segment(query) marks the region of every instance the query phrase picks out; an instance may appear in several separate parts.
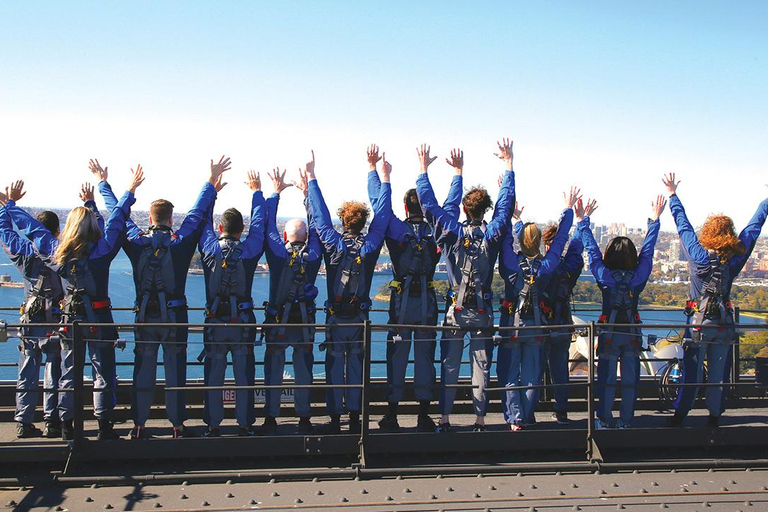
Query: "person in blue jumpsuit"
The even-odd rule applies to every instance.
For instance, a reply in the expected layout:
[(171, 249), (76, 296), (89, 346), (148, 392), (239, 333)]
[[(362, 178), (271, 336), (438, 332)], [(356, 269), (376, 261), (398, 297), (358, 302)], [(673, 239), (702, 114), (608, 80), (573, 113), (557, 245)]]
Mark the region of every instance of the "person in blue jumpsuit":
[[(136, 292), (136, 322), (158, 323), (167, 322), (187, 323), (188, 319), (185, 291), (188, 271), (202, 231), (203, 221), (216, 195), (214, 185), (223, 172), (229, 169), (229, 162), (222, 157), (218, 164), (212, 162), (209, 179), (178, 230), (173, 231), (173, 205), (165, 200), (156, 200), (150, 206), (150, 229), (146, 234), (129, 217), (123, 249), (131, 262)], [(133, 376), (132, 411), (134, 426), (129, 437), (133, 439), (146, 438), (145, 424), (149, 416), (156, 384), (158, 350), (162, 341), (165, 382), (168, 387), (183, 387), (186, 383), (187, 344), (188, 328), (183, 325), (171, 328), (135, 327), (135, 358)], [(191, 431), (185, 429), (186, 405), (184, 393), (180, 391), (167, 391), (165, 409), (175, 438), (191, 435)], [(118, 201), (108, 182), (108, 168), (102, 168), (97, 159), (90, 161), (91, 172), (99, 179), (99, 189), (110, 212)], [(154, 253), (156, 257), (148, 256), (147, 251)], [(169, 258), (170, 265), (166, 266), (165, 258)], [(158, 267), (156, 275), (153, 266)], [(164, 300), (160, 303), (161, 293)]]
[[(313, 383), (314, 350), (315, 327), (286, 327), (285, 324), (296, 323), (313, 324), (316, 320), (316, 303), (317, 290), (315, 283), (322, 260), (322, 246), (309, 207), (307, 174), (302, 173), (298, 182), (293, 184), (303, 192), (308, 223), (301, 219), (292, 219), (288, 221), (282, 234), (277, 229), (277, 211), (282, 191), (291, 186), (284, 181), (285, 171), (280, 173), (279, 169), (270, 175), (276, 192), (266, 200), (266, 221), (265, 246), (270, 275), (269, 301), (266, 305), (265, 324), (281, 324), (281, 327), (265, 327), (264, 332), (267, 344), (265, 355), (265, 384), (269, 386), (282, 386), (286, 357), (286, 351), (289, 346), (293, 347), (292, 359), (296, 385), (307, 386)], [(294, 408), (299, 419), (298, 432), (303, 435), (312, 434), (310, 392), (309, 388), (295, 388), (294, 393)], [(262, 433), (273, 436), (277, 431), (276, 419), (280, 413), (281, 389), (266, 389), (265, 418)]]
[[(135, 202), (134, 191), (145, 180), (140, 164), (132, 174), (131, 184), (110, 214), (103, 229), (93, 198), (93, 188), (84, 184), (82, 196), (86, 206), (73, 209), (68, 216), (59, 240), (41, 223), (19, 208), (10, 208), (12, 217), (17, 226), (33, 243), (39, 254), (49, 257), (45, 262), (61, 276), (65, 284), (65, 297), (62, 303), (62, 323), (69, 323), (75, 320), (90, 323), (114, 323), (109, 296), (109, 268), (123, 241), (131, 205)], [(94, 414), (98, 420), (98, 440), (117, 438), (111, 419), (115, 404), (116, 376), (114, 344), (118, 337), (117, 328), (110, 326), (86, 329), (82, 335), (86, 341), (92, 365)], [(62, 439), (73, 439), (74, 393), (67, 391), (74, 388), (74, 354), (72, 344), (72, 333), (63, 326), (61, 340), (62, 373), (59, 382), (59, 412), (62, 425)]]
[[(264, 249), (264, 201), (259, 175), (250, 170), (246, 184), (253, 191), (249, 231), (245, 239), (240, 241), (244, 229), (243, 216), (232, 207), (223, 213), (218, 227), (219, 235), (214, 232), (212, 206), (208, 214), (199, 243), (206, 285), (206, 323), (212, 325), (204, 330), (205, 352), (204, 380), (206, 386), (223, 387), (227, 363), (227, 354), (231, 351), (235, 385), (252, 387), (236, 391), (236, 418), (238, 425), (238, 436), (255, 436), (253, 425), (255, 421), (254, 398), (255, 365), (254, 350), (256, 335), (254, 328), (232, 327), (217, 327), (216, 324), (255, 323), (251, 292), (255, 269)], [(208, 427), (204, 437), (216, 437), (220, 435), (219, 428), (224, 416), (223, 396), (221, 388), (206, 391), (204, 420)], [(223, 185), (219, 179), (216, 186), (218, 192)]]
[[(504, 327), (543, 326), (549, 321), (542, 305), (543, 293), (542, 280), (552, 275), (558, 267), (573, 221), (573, 206), (578, 198), (579, 189), (571, 188), (570, 194), (564, 194), (566, 206), (561, 215), (556, 234), (544, 257), (540, 256), (541, 232), (535, 224), (528, 223), (520, 227), (518, 238), (521, 250), (516, 252), (513, 245), (514, 238), (511, 227), (507, 225), (507, 232), (501, 243), (499, 272), (505, 284), (505, 296), (501, 304), (499, 326)], [(541, 384), (543, 348), (547, 341), (547, 333), (545, 329), (527, 330), (502, 330), (497, 363), (497, 374), (500, 384), (506, 387), (515, 386), (533, 386)], [(535, 422), (535, 411), (538, 403), (539, 389), (518, 390), (513, 389), (505, 392), (502, 402), (505, 422), (508, 429), (516, 431)]]
[[(361, 234), (370, 212), (364, 204), (352, 201), (345, 202), (339, 210), (339, 215), (342, 221), (343, 233), (337, 232), (317, 181), (314, 170), (314, 155), (306, 168), (308, 175), (308, 196), (312, 214), (323, 247), (327, 277), (328, 301), (326, 305), (326, 382), (331, 385), (361, 385), (364, 353), (363, 329), (358, 327), (345, 327), (345, 324), (359, 324), (367, 320), (371, 302), (370, 289), (374, 271), (391, 215), (391, 190), (389, 179), (391, 168), (384, 160), (379, 198), (373, 205), (374, 216), (366, 235)], [(349, 428), (351, 433), (360, 433), (361, 388), (340, 389), (331, 387), (326, 393), (326, 406), (331, 419), (325, 430), (329, 433), (340, 432), (340, 417), (346, 408), (349, 413)]]
[[(669, 194), (670, 209), (689, 264), (690, 274), (689, 300), (686, 307), (687, 323), (691, 324), (714, 325), (711, 327), (685, 329), (684, 338), (683, 380), (687, 384), (697, 384), (703, 381), (703, 362), (707, 359), (707, 384), (721, 384), (727, 381), (732, 348), (739, 338), (734, 326), (734, 313), (730, 298), (731, 287), (752, 252), (768, 215), (768, 199), (762, 201), (750, 221), (737, 238), (732, 219), (723, 215), (713, 215), (706, 220), (698, 236), (687, 217), (681, 201), (676, 192), (678, 183), (673, 172), (662, 180)], [(671, 421), (671, 426), (681, 426), (691, 408), (698, 393), (698, 386), (682, 387), (674, 403), (676, 411)], [(709, 426), (716, 427), (725, 408), (723, 387), (712, 386), (706, 388), (706, 404), (709, 411)]]
[[(9, 194), (0, 194), (0, 242), (24, 280), (25, 299), (21, 309), (21, 324), (30, 324), (21, 330), (21, 338), (17, 386), (20, 391), (16, 395), (16, 408), (14, 418), (18, 423), (17, 436), (21, 438), (29, 437), (39, 433), (33, 422), (38, 397), (40, 365), (44, 364), (44, 380), (43, 410), (45, 425), (43, 436), (50, 438), (61, 437), (61, 425), (58, 413), (58, 394), (56, 390), (61, 373), (60, 343), (50, 336), (55, 332), (54, 326), (34, 326), (40, 323), (58, 323), (60, 316), (59, 303), (63, 297), (63, 287), (60, 277), (49, 269), (37, 254), (31, 242), (15, 231), (10, 214), (4, 205), (9, 199), (16, 202), (25, 194), (22, 181), (17, 181), (6, 189)], [(43, 211), (36, 217), (55, 238), (59, 236), (59, 218), (53, 211)]]
[[(404, 198), (406, 221), (401, 220), (392, 213), (387, 230), (385, 241), (392, 263), (394, 279), (390, 284), (390, 309), (388, 322), (392, 324), (433, 326), (437, 324), (438, 308), (433, 279), (441, 255), (434, 236), (435, 226), (432, 218), (424, 214), (415, 189), (409, 189)], [(436, 343), (436, 335), (433, 329), (393, 329), (388, 330), (387, 359), (388, 411), (378, 424), (384, 430), (393, 432), (399, 430), (398, 416), (398, 406), (404, 395), (406, 371), (412, 342), (414, 347), (414, 394), (419, 403), (417, 430), (423, 432), (434, 432), (436, 425), (428, 414), (430, 402), (433, 398), (436, 375), (434, 362)], [(381, 159), (376, 145), (369, 147), (368, 160), (370, 169), (369, 182), (369, 197), (373, 205), (379, 195), (380, 184), (376, 170), (377, 162)], [(426, 144), (416, 149), (422, 172), (438, 157), (430, 157), (430, 148)], [(447, 202), (458, 203), (462, 193), (460, 175), (456, 175), (452, 181)]]
[[(476, 420), (473, 430), (484, 431), (487, 400), (485, 388), (488, 387), (493, 345), (493, 309), (491, 284), (502, 237), (505, 232), (514, 203), (514, 183), (512, 141), (506, 140), (498, 144), (500, 157), (505, 163), (505, 171), (492, 219), (487, 225), (483, 219), (492, 202), (485, 188), (477, 187), (467, 192), (462, 200), (467, 219), (463, 224), (459, 220), (459, 202), (440, 207), (437, 202), (427, 172), (420, 173), (417, 179), (417, 192), (423, 210), (435, 219), (438, 235), (437, 241), (446, 262), (450, 290), (447, 298), (444, 325), (462, 328), (443, 332), (440, 345), (441, 374), (440, 408), (442, 416), (438, 432), (451, 432), (450, 419), (458, 381), (465, 334), (469, 333), (473, 392), (473, 403)], [(463, 169), (463, 151), (453, 150), (447, 163), (455, 169)], [(465, 271), (471, 273), (467, 278), (461, 279)], [(473, 292), (466, 294), (466, 303), (464, 297), (466, 289)]]
[(637, 308), (640, 295), (646, 285), (652, 270), (654, 250), (660, 227), (659, 218), (667, 202), (663, 196), (659, 196), (653, 204), (652, 218), (648, 219), (648, 229), (639, 257), (633, 242), (628, 238), (619, 236), (610, 241), (602, 255), (590, 228), (590, 214), (597, 208), (596, 201), (578, 202), (575, 209), (578, 222), (576, 236), (580, 237), (588, 254), (590, 269), (603, 295), (602, 312), (599, 323), (616, 324), (633, 324), (638, 326), (617, 328), (606, 327), (599, 329), (597, 353), (598, 357), (597, 380), (598, 407), (595, 428), (599, 430), (612, 427), (612, 409), (617, 387), (617, 372), (620, 363), (621, 377), (621, 402), (620, 417), (615, 427), (620, 429), (629, 428), (634, 415), (640, 370), (639, 360), (643, 342)]

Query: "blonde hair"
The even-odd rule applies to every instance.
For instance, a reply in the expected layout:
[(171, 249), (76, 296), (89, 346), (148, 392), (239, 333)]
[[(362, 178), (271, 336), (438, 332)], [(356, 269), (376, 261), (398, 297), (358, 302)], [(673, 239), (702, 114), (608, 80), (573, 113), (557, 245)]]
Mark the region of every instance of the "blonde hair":
[(88, 244), (97, 240), (103, 235), (99, 228), (95, 214), (87, 208), (83, 207), (76, 207), (70, 213), (67, 218), (65, 226), (60, 237), (60, 242), (55, 252), (53, 259), (55, 264), (63, 264), (72, 259), (82, 257), (85, 250)]
[(542, 237), (540, 229), (533, 223), (526, 223), (519, 237), (519, 242), (523, 253), (526, 257), (530, 258), (538, 256), (540, 253), (540, 248)]

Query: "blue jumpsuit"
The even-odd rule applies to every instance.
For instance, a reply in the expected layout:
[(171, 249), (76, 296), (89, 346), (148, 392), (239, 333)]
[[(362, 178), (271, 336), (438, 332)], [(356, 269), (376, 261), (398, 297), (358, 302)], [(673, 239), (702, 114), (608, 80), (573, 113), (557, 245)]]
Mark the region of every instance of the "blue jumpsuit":
[[(450, 288), (456, 290), (460, 286), (462, 278), (462, 269), (457, 264), (462, 236), (466, 227), (459, 222), (459, 201), (448, 203), (442, 208), (438, 205), (427, 173), (421, 173), (417, 179), (417, 193), (424, 211), (435, 219), (438, 235), (437, 241), (445, 258)], [(493, 345), (493, 312), (491, 307), (484, 313), (487, 327), (469, 332), (473, 393), (473, 405), (476, 416), (485, 416), (487, 405), (486, 387), (488, 387)], [(515, 198), (514, 172), (506, 171), (504, 176), (491, 222), (486, 225), (484, 235), (489, 263), (489, 267), (482, 291), (490, 293), (494, 267)], [(451, 413), (456, 393), (456, 387), (446, 387), (458, 384), (465, 332), (457, 330), (443, 332), (440, 345), (441, 357), (441, 380), (440, 409), (443, 416)], [(447, 317), (451, 307), (447, 300), (445, 325), (449, 325)], [(457, 187), (461, 188), (461, 177)]]
[[(642, 336), (629, 332), (624, 329), (617, 328), (611, 333), (599, 332), (597, 354), (598, 355), (597, 384), (598, 405), (597, 416), (604, 424), (610, 424), (612, 417), (612, 408), (616, 392), (617, 372), (620, 361), (622, 397), (620, 415), (621, 423), (629, 426), (634, 414), (640, 370), (639, 358), (642, 347)], [(612, 310), (612, 290), (616, 289), (617, 283), (611, 270), (605, 266), (600, 250), (591, 231), (589, 217), (585, 217), (577, 226), (578, 231), (576, 236), (580, 236), (589, 257), (589, 266), (603, 295), (602, 318), (608, 317)], [(654, 250), (660, 227), (660, 222), (649, 220), (647, 233), (641, 250), (638, 256), (638, 263), (629, 285), (633, 303), (632, 311), (636, 312), (640, 294), (645, 287), (652, 270)]]
[[(326, 307), (326, 322), (328, 326), (326, 334), (326, 381), (332, 385), (361, 385), (364, 350), (363, 329), (356, 327), (344, 327), (344, 324), (361, 323), (368, 319), (368, 311), (370, 304), (370, 288), (374, 270), (382, 245), (391, 214), (391, 187), (389, 183), (382, 183), (379, 198), (373, 206), (374, 217), (365, 236), (359, 253), (362, 260), (362, 275), (356, 291), (357, 303), (357, 313), (351, 316), (333, 313)], [(332, 306), (337, 286), (342, 278), (343, 266), (347, 249), (344, 239), (349, 235), (339, 233), (334, 229), (331, 216), (316, 180), (310, 180), (308, 194), (312, 215), (323, 247), (327, 273), (328, 306)], [(361, 389), (334, 389), (327, 389), (326, 400), (328, 414), (332, 416), (342, 415), (345, 408), (350, 412), (358, 413), (361, 408)]]
[[(168, 387), (183, 387), (186, 383), (186, 374), (188, 329), (185, 325), (173, 328), (135, 327), (135, 360), (133, 376), (132, 412), (134, 423), (143, 427), (149, 416), (156, 384), (157, 371), (158, 341), (162, 341), (165, 382)], [(192, 208), (177, 231), (171, 235), (169, 250), (173, 268), (174, 296), (166, 298), (176, 306), (168, 309), (168, 321), (183, 323), (188, 322), (185, 292), (188, 270), (202, 231), (203, 221), (215, 198), (216, 192), (213, 186), (206, 183)], [(123, 244), (123, 249), (131, 262), (138, 303), (139, 298), (142, 294), (141, 286), (142, 268), (139, 268), (145, 247), (152, 244), (152, 237), (146, 235), (132, 220), (128, 218), (126, 239)], [(166, 395), (166, 410), (170, 423), (177, 428), (186, 420), (186, 406), (184, 392), (168, 391)], [(110, 212), (115, 206), (117, 199), (107, 181), (101, 181), (99, 189)], [(160, 316), (147, 314), (143, 321), (151, 323), (162, 323)], [(135, 321), (139, 322), (139, 313)]]
[[(292, 360), (296, 385), (311, 385), (313, 380), (313, 369), (314, 361), (313, 348), (315, 328), (289, 328), (264, 328), (267, 345), (265, 355), (265, 384), (271, 386), (282, 385), (287, 346), (293, 346)], [(280, 304), (281, 295), (291, 291), (278, 289), (287, 265), (291, 264), (292, 252), (290, 244), (286, 244), (277, 227), (277, 209), (280, 198), (279, 194), (273, 194), (266, 202), (267, 211), (266, 224), (266, 257), (270, 273), (270, 291), (268, 309), (266, 313), (265, 324), (275, 323), (279, 308), (283, 308), (285, 304)], [(315, 283), (322, 260), (322, 247), (311, 215), (308, 210), (308, 237), (304, 258), (304, 273), (306, 281), (304, 288), (305, 299), (304, 304), (307, 318), (306, 323), (315, 323), (315, 298), (317, 294)], [(294, 389), (294, 403), (297, 416), (303, 418), (311, 417), (310, 389)], [(266, 394), (265, 415), (275, 418), (279, 416), (281, 391), (276, 389), (267, 389)], [(300, 313), (300, 304), (293, 304), (290, 309), (294, 313)], [(307, 199), (304, 206), (309, 210)]]
[[(532, 386), (541, 384), (542, 351), (546, 341), (546, 330), (535, 329), (521, 331), (509, 330), (501, 331), (502, 342), (498, 350), (497, 373), (500, 384), (504, 386)], [(506, 234), (502, 240), (499, 272), (505, 284), (505, 298), (500, 309), (500, 326), (506, 327), (515, 325), (515, 312), (518, 306), (518, 297), (523, 287), (523, 271), (520, 266), (522, 255), (515, 252), (513, 246), (514, 238), (511, 228), (507, 226)], [(538, 401), (539, 389), (529, 389), (524, 391), (512, 390), (506, 392), (502, 401), (504, 416), (506, 423), (520, 425), (534, 423), (534, 414)], [(567, 209), (562, 212), (557, 233), (545, 256), (539, 259), (535, 288), (542, 290), (539, 280), (552, 274), (558, 266), (573, 220), (573, 210)], [(534, 316), (522, 316), (519, 326), (535, 326), (536, 322)]]
[[(387, 402), (398, 404), (403, 398), (408, 360), (412, 342), (414, 343), (414, 389), (416, 400), (423, 401), (432, 401), (436, 375), (434, 361), (436, 342), (435, 332), (431, 329), (417, 330), (400, 329), (388, 331), (387, 358), (387, 382), (389, 390)], [(423, 222), (401, 221), (393, 212), (387, 230), (385, 241), (392, 262), (394, 276), (405, 276), (408, 272), (406, 259), (410, 243), (414, 240), (424, 239), (425, 235), (431, 232), (430, 238), (434, 241), (434, 219), (427, 215)], [(421, 292), (412, 290), (408, 299), (402, 319), (400, 317), (401, 300), (396, 289), (392, 288), (390, 300), (389, 324), (428, 325), (437, 325), (437, 301), (433, 285), (429, 285), (426, 291), (427, 304), (422, 304)], [(457, 204), (461, 201), (462, 187), (462, 177), (454, 175), (445, 204)], [(434, 272), (440, 258), (440, 253), (435, 244), (435, 250), (425, 256), (430, 273), (425, 276), (427, 284), (434, 280)], [(379, 181), (377, 172), (373, 171), (369, 174), (369, 196), (372, 204), (379, 194)], [(412, 286), (416, 288), (419, 284), (414, 277)], [(393, 340), (395, 333), (401, 338), (397, 341)]]
[[(97, 322), (108, 324), (114, 323), (109, 304), (108, 292), (109, 286), (109, 269), (112, 261), (117, 254), (125, 235), (126, 221), (130, 214), (130, 207), (135, 201), (134, 194), (126, 192), (111, 212), (103, 230), (103, 236), (92, 244), (88, 258), (88, 267), (93, 278), (95, 286), (95, 294), (90, 297), (91, 301), (104, 306), (92, 309)], [(100, 420), (109, 420), (115, 405), (116, 377), (114, 342), (118, 337), (117, 329), (112, 326), (105, 326), (85, 335), (92, 365), (94, 414)], [(58, 246), (58, 241), (41, 223), (19, 208), (10, 207), (11, 214), (15, 223), (34, 244), (39, 254), (46, 256), (52, 256)], [(66, 336), (62, 341), (61, 357), (62, 361), (62, 372), (58, 387), (65, 390), (74, 388), (74, 353)], [(59, 412), (61, 421), (71, 421), (74, 416), (74, 393), (62, 391), (59, 396)], [(68, 266), (50, 263), (49, 267), (58, 272), (65, 282), (65, 286), (71, 285)], [(89, 201), (85, 205), (97, 214), (95, 203)], [(88, 322), (87, 318), (82, 318), (83, 322)]]
[(44, 372), (44, 388), (49, 391), (44, 391), (43, 409), (45, 422), (59, 423), (58, 408), (58, 394), (56, 390), (61, 373), (61, 356), (59, 343), (47, 337), (57, 329), (52, 326), (34, 326), (35, 323), (54, 323), (59, 321), (58, 301), (64, 296), (59, 292), (63, 291), (60, 277), (48, 269), (43, 261), (37, 254), (31, 242), (16, 233), (6, 206), (0, 206), (0, 241), (14, 264), (18, 269), (24, 280), (25, 292), (25, 305), (29, 304), (32, 292), (42, 274), (58, 282), (51, 284), (51, 295), (47, 297), (52, 303), (51, 308), (33, 313), (26, 311), (21, 322), (32, 324), (22, 330), (17, 387), (23, 390), (16, 394), (16, 410), (14, 418), (16, 422), (28, 424), (33, 422), (35, 409), (38, 400), (39, 374), (43, 354), (45, 355)]
[[(702, 341), (694, 342), (689, 328), (684, 335), (684, 362), (683, 374), (685, 384), (701, 383), (703, 378), (703, 364), (706, 356), (707, 362), (707, 383), (724, 383), (727, 379), (727, 370), (730, 363), (730, 352), (737, 339), (737, 335), (734, 329), (720, 327), (716, 329), (701, 329)], [(689, 221), (679, 197), (675, 194), (670, 197), (670, 210), (674, 218), (681, 242), (684, 247), (690, 270), (690, 300), (695, 301), (702, 297), (703, 288), (712, 272), (709, 253), (701, 245), (693, 227)], [(732, 256), (724, 265), (728, 269), (724, 272), (725, 288), (729, 293), (733, 282), (742, 269), (754, 248), (755, 244), (768, 215), (768, 200), (763, 200), (749, 223), (739, 234), (739, 238), (746, 250), (744, 254)], [(678, 415), (684, 416), (689, 412), (698, 393), (698, 387), (683, 387), (679, 393), (674, 405)], [(718, 417), (724, 412), (723, 387), (707, 387), (706, 402), (711, 416)], [(703, 323), (716, 323), (716, 321), (705, 319)], [(689, 316), (687, 322), (691, 323), (692, 317)]]
[[(211, 327), (204, 330), (205, 354), (204, 379), (206, 386), (224, 386), (228, 352), (232, 352), (232, 363), (235, 382), (235, 386), (254, 386), (255, 378), (255, 361), (254, 354), (255, 328), (221, 328)], [(244, 241), (235, 240), (223, 235), (221, 239), (226, 239), (243, 249), (239, 260), (243, 263), (245, 281), (244, 288), (248, 295), (247, 300), (238, 306), (242, 315), (233, 321), (255, 323), (252, 300), (250, 297), (255, 269), (264, 249), (264, 207), (265, 201), (261, 191), (254, 191), (252, 198), (251, 216), (249, 231)], [(211, 281), (212, 274), (222, 251), (220, 240), (213, 228), (212, 211), (209, 211), (209, 218), (205, 221), (199, 244), (203, 264), (208, 306), (216, 299)], [(236, 391), (236, 419), (239, 426), (249, 428), (255, 421), (254, 396), (253, 389)], [(211, 428), (219, 428), (224, 416), (223, 395), (222, 390), (211, 390), (206, 392), (206, 402), (204, 412), (204, 421)], [(230, 318), (219, 319), (214, 316), (214, 311), (204, 319), (206, 323), (232, 322)]]

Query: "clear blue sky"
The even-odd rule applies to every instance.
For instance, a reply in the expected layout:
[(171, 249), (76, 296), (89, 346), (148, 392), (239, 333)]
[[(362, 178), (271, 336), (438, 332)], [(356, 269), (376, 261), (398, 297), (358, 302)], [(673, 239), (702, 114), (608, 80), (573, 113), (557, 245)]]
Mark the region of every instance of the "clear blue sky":
[[(497, 138), (514, 138), (519, 199), (528, 219), (543, 221), (557, 217), (562, 190), (575, 182), (602, 204), (593, 220), (642, 226), (664, 171), (677, 171), (683, 181), (679, 192), (696, 225), (710, 212), (726, 212), (741, 226), (766, 194), (768, 155), (768, 2), (229, 2), (186, 2), (33, 2), (0, 4), (0, 142), (3, 181), (24, 177), (30, 189), (26, 204), (61, 206), (75, 204), (80, 181), (89, 179), (87, 160), (94, 155), (111, 168), (113, 185), (123, 187), (128, 167), (141, 161), (150, 177), (139, 192), (139, 207), (162, 195), (181, 208), (190, 207), (211, 158), (231, 154), (234, 166), (216, 210), (235, 205), (247, 209), (248, 195), (241, 184), (247, 169), (298, 168), (315, 149), (319, 179), (332, 208), (345, 199), (365, 196), (365, 145), (377, 141), (394, 165), (395, 205), (413, 182), (417, 168), (414, 147), (426, 141), (440, 158), (433, 166), (438, 195), (443, 196), (450, 173), (443, 159), (454, 145), (465, 149), (465, 183), (493, 186), (501, 165), (492, 155)], [(280, 214), (301, 212), (298, 192), (288, 191)], [(671, 218), (665, 213), (663, 229), (672, 229)]]

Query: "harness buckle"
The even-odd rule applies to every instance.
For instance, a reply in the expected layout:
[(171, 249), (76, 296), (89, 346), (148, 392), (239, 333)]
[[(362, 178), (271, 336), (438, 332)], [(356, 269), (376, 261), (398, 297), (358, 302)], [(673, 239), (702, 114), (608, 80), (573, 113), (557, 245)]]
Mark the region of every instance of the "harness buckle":
[(0, 320), (0, 342), (7, 342), (8, 340), (7, 324), (5, 320)]

